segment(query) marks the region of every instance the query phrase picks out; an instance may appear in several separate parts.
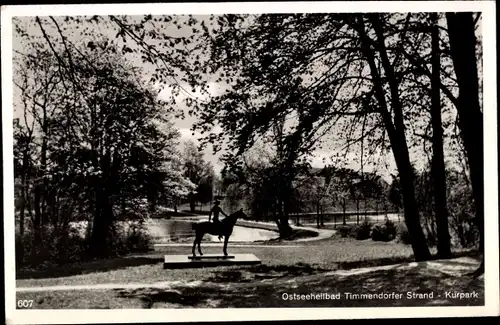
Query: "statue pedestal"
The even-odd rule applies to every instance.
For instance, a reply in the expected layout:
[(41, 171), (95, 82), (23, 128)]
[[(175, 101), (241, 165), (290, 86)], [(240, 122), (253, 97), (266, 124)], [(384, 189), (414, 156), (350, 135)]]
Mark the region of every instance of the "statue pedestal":
[(261, 264), (261, 261), (253, 254), (237, 254), (226, 256), (219, 254), (206, 254), (204, 255), (194, 257), (190, 255), (165, 255), (164, 269), (170, 269), (193, 268), (237, 265), (254, 265)]
[(233, 255), (229, 255), (227, 256), (215, 254), (206, 254), (206, 255), (199, 256), (201, 255), (193, 256), (188, 256), (188, 259), (193, 260), (201, 260), (218, 259), (233, 259), (236, 257)]

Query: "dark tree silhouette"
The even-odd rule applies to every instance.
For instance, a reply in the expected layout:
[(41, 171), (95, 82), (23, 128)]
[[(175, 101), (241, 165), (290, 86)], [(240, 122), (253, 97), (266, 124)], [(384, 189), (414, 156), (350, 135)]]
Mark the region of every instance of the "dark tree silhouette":
[(448, 223), (448, 213), (446, 205), (446, 179), (443, 148), (443, 131), (441, 114), (440, 77), (440, 59), (438, 14), (434, 12), (431, 16), (432, 25), (431, 29), (432, 37), (432, 63), (431, 102), (432, 144), (433, 151), (432, 164), (433, 191), (434, 193), (435, 217), (437, 226), (438, 246), (438, 256), (441, 258), (451, 258), (450, 237)]
[[(480, 106), (478, 81), (479, 79), (476, 56), (476, 48), (475, 25), (472, 12), (462, 12), (458, 13), (446, 13), (451, 55), (455, 69), (455, 73), (459, 90), (457, 109), (459, 117), (459, 126), (469, 166), (476, 211), (476, 216), (475, 220), (480, 232), (480, 251), (484, 254), (484, 195), (483, 180), (484, 176), (483, 167), (483, 114)], [(484, 271), (484, 255), (483, 262), (477, 273), (481, 273)]]

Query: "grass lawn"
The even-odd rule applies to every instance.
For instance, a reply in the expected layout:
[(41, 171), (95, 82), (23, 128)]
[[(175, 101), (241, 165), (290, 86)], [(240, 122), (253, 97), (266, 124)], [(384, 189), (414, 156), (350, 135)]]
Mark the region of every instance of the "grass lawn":
[[(411, 290), (422, 292), (438, 287), (441, 293), (447, 290), (482, 290), (481, 282), (471, 282), (469, 277), (445, 276), (437, 271), (421, 268), (384, 270), (353, 276), (331, 275), (332, 271), (409, 262), (413, 260), (411, 246), (392, 242), (358, 241), (354, 239), (335, 237), (312, 242), (302, 243), (300, 247), (228, 247), (229, 254), (252, 253), (262, 260), (262, 265), (248, 266), (232, 266), (195, 269), (163, 270), (163, 254), (190, 254), (190, 247), (164, 247), (161, 251), (148, 254), (97, 261), (80, 265), (64, 266), (43, 271), (18, 272), (16, 283), (17, 287), (39, 287), (59, 285), (74, 285), (148, 283), (166, 282), (174, 284), (170, 287), (161, 289), (157, 288), (58, 291), (26, 292), (17, 292), (17, 299), (35, 299), (34, 308), (183, 308), (236, 307), (361, 306), (384, 306), (442, 304), (481, 304), (484, 300), (480, 299), (460, 301), (437, 299), (423, 301), (407, 300), (321, 300), (308, 301), (300, 300), (284, 301), (281, 297), (282, 293), (351, 292), (357, 293), (400, 292)], [(204, 253), (222, 253), (222, 247), (202, 247)], [(456, 252), (457, 256), (472, 255), (472, 252)]]
[(136, 308), (144, 308), (142, 302), (138, 299), (133, 299), (117, 297), (116, 292), (110, 291), (89, 291), (80, 292), (74, 291), (45, 292), (41, 293), (16, 293), (16, 301), (21, 300), (33, 300), (33, 309), (112, 309), (125, 308), (129, 309)]
[[(297, 274), (290, 269), (282, 269), (263, 265), (246, 268), (227, 268), (216, 273), (207, 274), (202, 281), (186, 281), (167, 288), (153, 288), (98, 290), (61, 291), (32, 293), (28, 292), (17, 293), (17, 299), (34, 299), (34, 308), (69, 308), (73, 309), (88, 308), (213, 308), (278, 307), (370, 307), (393, 306), (475, 306), (484, 305), (484, 279), (473, 279), (462, 274), (447, 274), (427, 261), (413, 266), (406, 264), (392, 266), (385, 269), (365, 272), (341, 274), (337, 272), (329, 272), (317, 274), (313, 272), (306, 274), (304, 266)], [(282, 297), (295, 295), (323, 294), (340, 295), (334, 299), (300, 299), (286, 300)], [(357, 297), (347, 296), (348, 293), (359, 294), (395, 293), (399, 296), (380, 299), (368, 297)], [(459, 299), (447, 296), (446, 291), (470, 292), (478, 295), (467, 299)], [(454, 260), (447, 261), (447, 265), (469, 267), (478, 265), (467, 261)], [(419, 299), (409, 298), (407, 293), (432, 294), (430, 298)]]
[[(199, 269), (163, 270), (164, 255), (190, 254), (191, 247), (165, 247), (160, 251), (152, 252), (148, 254), (103, 260), (77, 265), (60, 266), (42, 271), (27, 271), (18, 273), (16, 283), (17, 287), (61, 285), (146, 282), (206, 280), (227, 269), (248, 269), (248, 267), (234, 266), (227, 266)], [(367, 266), (387, 265), (412, 260), (413, 254), (410, 246), (391, 242), (387, 243), (368, 240), (360, 241), (350, 238), (331, 238), (305, 244), (298, 247), (229, 247), (228, 252), (232, 254), (243, 253), (253, 253), (262, 261), (263, 267), (278, 269), (286, 269), (298, 275), (323, 272), (339, 269), (348, 269)], [(222, 253), (222, 243), (220, 247), (202, 247), (204, 253)]]
[[(118, 258), (79, 265), (63, 266), (42, 271), (20, 272), (17, 276), (17, 286), (36, 286), (70, 284), (105, 283), (116, 283), (168, 281), (195, 279), (204, 279), (229, 267), (207, 268), (203, 270), (198, 269), (176, 270), (163, 270), (162, 265), (165, 255), (190, 254), (191, 247), (163, 247), (161, 251), (156, 251), (146, 255)], [(260, 259), (264, 265), (272, 267), (289, 267), (302, 266), (319, 272), (341, 268), (351, 268), (356, 266), (389, 264), (394, 262), (411, 260), (412, 256), (411, 247), (403, 244), (393, 243), (374, 242), (370, 240), (359, 241), (349, 238), (333, 239), (318, 241), (316, 245), (309, 244), (298, 247), (240, 247), (228, 248), (229, 254), (246, 253), (253, 253)], [(222, 253), (222, 247), (205, 247), (201, 244), (204, 253)]]

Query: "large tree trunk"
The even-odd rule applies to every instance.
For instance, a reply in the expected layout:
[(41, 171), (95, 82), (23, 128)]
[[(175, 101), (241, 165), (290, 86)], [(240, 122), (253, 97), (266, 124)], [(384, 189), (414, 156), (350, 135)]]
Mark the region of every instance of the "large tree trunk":
[(290, 218), (289, 217), (289, 204), (290, 206), (289, 198), (285, 198), (283, 202), (283, 212), (282, 216), (280, 220), (281, 227), (281, 231), (284, 237), (288, 237), (292, 232), (292, 229), (289, 223)]
[(106, 189), (100, 186), (100, 183), (95, 190), (96, 196), (96, 208), (92, 228), (90, 251), (93, 257), (106, 257), (109, 253), (109, 247), (110, 232), (113, 220), (112, 209)]
[(94, 187), (96, 208), (92, 227), (92, 231), (90, 249), (92, 256), (97, 257), (105, 257), (109, 255), (112, 231), (111, 233), (114, 220), (113, 209), (113, 205), (111, 199), (111, 190), (117, 179), (116, 175), (117, 165), (120, 163), (115, 159), (111, 159), (109, 152), (107, 153), (101, 152), (101, 159), (97, 160), (97, 156), (94, 156), (94, 163), (99, 164), (102, 171), (102, 178), (96, 182)]
[(281, 162), (282, 164), (279, 168), (279, 172), (278, 179), (276, 179), (276, 195), (278, 206), (277, 213), (278, 211), (278, 220), (277, 224), (280, 235), (280, 237), (285, 238), (289, 236), (292, 232), (289, 222), (289, 210), (292, 191), (291, 190), (291, 168), (293, 162), (291, 158), (285, 162)]
[(431, 256), (420, 222), (420, 217), (415, 196), (414, 183), (413, 181), (414, 177), (409, 155), (406, 139), (402, 107), (399, 98), (398, 82), (394, 74), (394, 71), (388, 57), (385, 45), (385, 38), (383, 34), (383, 28), (379, 17), (376, 13), (375, 15), (370, 16), (376, 35), (376, 47), (380, 55), (387, 82), (390, 88), (391, 102), (391, 107), (394, 114), (394, 123), (390, 113), (383, 86), (384, 81), (382, 79), (375, 61), (375, 56), (371, 47), (371, 41), (366, 33), (363, 16), (358, 16), (358, 31), (360, 35), (363, 52), (369, 64), (373, 79), (373, 83), (375, 90), (375, 95), (378, 101), (378, 107), (383, 119), (393, 151), (394, 156), (401, 180), (401, 185), (403, 196), (404, 217), (410, 235), (412, 247), (416, 261), (430, 260)]
[(316, 202), (317, 218), (316, 217), (317, 221), (317, 228), (320, 228), (320, 205), (319, 201), (317, 202)]
[(431, 92), (431, 110), (432, 138), (433, 157), (432, 158), (432, 172), (434, 199), (434, 213), (436, 222), (438, 239), (437, 243), (438, 255), (441, 258), (451, 258), (450, 237), (448, 223), (448, 213), (446, 203), (446, 182), (443, 147), (443, 133), (441, 113), (440, 88), (440, 59), (439, 38), (438, 15), (434, 13), (432, 16), (434, 22), (432, 28), (432, 69)]
[(196, 210), (196, 202), (195, 195), (192, 193), (189, 194), (189, 200), (190, 210), (193, 214)]
[(286, 198), (282, 197), (279, 198), (277, 213), (278, 211), (277, 220), (277, 224), (280, 235), (280, 237), (285, 238), (290, 235), (292, 230), (289, 224), (289, 218), (287, 212), (287, 207)]
[(356, 197), (356, 215), (357, 219), (356, 220), (358, 221), (356, 221), (359, 226), (360, 217), (359, 208), (359, 197)]
[(24, 236), (24, 228), (25, 214), (25, 209), (24, 184), (23, 184), (21, 189), (20, 204), (19, 223), (19, 227), (20, 227), (19, 231), (20, 233), (20, 237), (23, 238)]
[(290, 233), (291, 228), (288, 222), (288, 218), (285, 212), (284, 206), (284, 202), (280, 199), (278, 205), (278, 209), (275, 221), (277, 226), (278, 226), (278, 231), (280, 235), (281, 238), (286, 238)]
[(346, 200), (344, 197), (342, 202), (343, 214), (343, 225), (346, 225)]
[(42, 236), (41, 233), (42, 233), (41, 222), (41, 187), (39, 183), (38, 185), (39, 180), (36, 179), (35, 182), (36, 182), (34, 188), (34, 223), (33, 227), (34, 233), (34, 242), (36, 246), (35, 247), (40, 245)]
[(19, 210), (20, 208), (19, 219), (19, 235), (20, 240), (16, 243), (20, 246), (16, 250), (18, 253), (18, 261), (21, 265), (24, 260), (24, 230), (26, 202), (26, 165), (23, 165), (20, 193), (20, 205)]
[(403, 161), (399, 164), (398, 168), (401, 174), (401, 183), (403, 198), (404, 219), (411, 239), (411, 243), (415, 258), (418, 261), (430, 260), (431, 256), (427, 244), (427, 242), (420, 223), (420, 216), (417, 203), (415, 198), (415, 194), (413, 180), (414, 176), (413, 171), (409, 162), (409, 158), (407, 159), (399, 158)]
[[(474, 24), (473, 17), (471, 12), (462, 12), (458, 13), (446, 13), (451, 54), (454, 65), (456, 77), (459, 89), (459, 93), (457, 109), (459, 120), (459, 126), (469, 166), (473, 193), (476, 211), (476, 223), (478, 227), (480, 235), (480, 252), (484, 255), (484, 200), (483, 175), (483, 116), (479, 102), (479, 97), (478, 74), (475, 50), (476, 44), (476, 38), (474, 32)], [(482, 269), (484, 270), (484, 256), (483, 259)]]
[(40, 174), (42, 178), (41, 189), (40, 193), (41, 197), (41, 222), (42, 226), (48, 224), (48, 219), (47, 202), (48, 204), (47, 196), (48, 182), (46, 176), (45, 178), (47, 163), (47, 152), (48, 146), (47, 139), (48, 135), (47, 116), (46, 107), (44, 104), (43, 108), (42, 125), (42, 136), (41, 155), (41, 159)]
[(25, 212), (27, 203), (28, 195), (28, 175), (27, 175), (29, 167), (29, 156), (26, 150), (23, 154), (23, 160), (21, 181), (20, 196), (21, 201), (20, 208), (20, 234), (22, 240), (24, 235)]

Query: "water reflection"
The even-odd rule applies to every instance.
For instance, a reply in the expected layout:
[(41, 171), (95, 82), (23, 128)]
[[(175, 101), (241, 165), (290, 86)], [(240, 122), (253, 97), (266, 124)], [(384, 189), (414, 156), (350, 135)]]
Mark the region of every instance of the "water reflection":
[[(192, 229), (192, 225), (196, 221), (164, 219), (151, 219), (146, 225), (155, 243), (176, 242), (190, 242), (194, 240), (194, 232)], [(269, 240), (278, 237), (278, 233), (271, 231), (258, 229), (238, 226), (235, 226), (232, 234), (230, 238), (230, 242), (247, 242)], [(219, 242), (218, 236), (208, 235), (204, 235), (204, 241), (210, 241)]]

